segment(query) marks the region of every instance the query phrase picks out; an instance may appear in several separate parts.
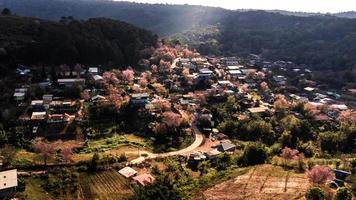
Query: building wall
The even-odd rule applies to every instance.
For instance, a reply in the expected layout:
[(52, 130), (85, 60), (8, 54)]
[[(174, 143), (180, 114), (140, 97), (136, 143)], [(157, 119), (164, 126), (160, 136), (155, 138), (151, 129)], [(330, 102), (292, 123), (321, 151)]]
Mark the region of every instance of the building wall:
[(3, 171), (0, 172), (0, 190), (1, 190), (13, 187), (17, 187), (18, 184), (17, 179), (17, 170), (15, 169), (11, 170)]

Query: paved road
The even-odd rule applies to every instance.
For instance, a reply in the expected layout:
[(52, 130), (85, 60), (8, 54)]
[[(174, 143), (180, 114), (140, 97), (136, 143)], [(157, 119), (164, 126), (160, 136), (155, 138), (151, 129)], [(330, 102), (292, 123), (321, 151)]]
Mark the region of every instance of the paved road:
[(203, 135), (194, 124), (192, 127), (195, 137), (195, 139), (193, 143), (189, 146), (183, 149), (176, 151), (164, 153), (152, 153), (144, 151), (140, 151), (141, 154), (147, 154), (147, 156), (145, 157), (141, 156), (129, 162), (132, 164), (138, 164), (142, 162), (146, 159), (162, 158), (167, 157), (179, 155), (188, 155), (196, 149), (202, 144), (204, 140), (204, 136)]
[[(192, 127), (195, 137), (195, 139), (193, 143), (189, 146), (183, 149), (176, 151), (164, 153), (160, 153), (156, 154), (157, 153), (152, 153), (145, 151), (140, 151), (140, 155), (144, 154), (148, 155), (145, 157), (141, 156), (129, 162), (132, 164), (138, 164), (142, 162), (146, 159), (150, 159), (166, 157), (174, 156), (179, 155), (188, 155), (200, 146), (201, 146), (204, 140), (204, 136), (203, 135), (193, 123)], [(180, 58), (176, 58), (172, 63), (171, 68), (172, 69), (176, 67), (176, 63), (178, 62)]]

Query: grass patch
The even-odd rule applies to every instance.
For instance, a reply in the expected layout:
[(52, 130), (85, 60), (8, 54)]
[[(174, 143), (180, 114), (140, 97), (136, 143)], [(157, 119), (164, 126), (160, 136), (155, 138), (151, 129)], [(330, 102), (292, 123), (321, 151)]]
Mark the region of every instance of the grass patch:
[(89, 140), (85, 146), (81, 148), (79, 148), (78, 153), (81, 154), (85, 154), (95, 152), (104, 152), (121, 147), (126, 146), (139, 147), (143, 147), (147, 148), (151, 147), (145, 141), (145, 139), (139, 137), (132, 134), (126, 135), (118, 135), (114, 135), (106, 138), (101, 139)]
[(40, 187), (43, 183), (44, 182), (37, 178), (35, 178), (30, 177), (25, 179), (26, 187), (25, 191), (21, 193), (18, 193), (17, 195), (20, 199), (33, 200), (51, 200), (53, 199), (44, 189)]

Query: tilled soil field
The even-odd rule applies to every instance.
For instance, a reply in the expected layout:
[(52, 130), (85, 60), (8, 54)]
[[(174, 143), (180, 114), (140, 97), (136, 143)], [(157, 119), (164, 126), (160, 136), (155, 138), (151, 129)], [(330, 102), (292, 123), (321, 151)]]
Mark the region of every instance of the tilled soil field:
[(263, 166), (258, 166), (252, 169), (246, 174), (237, 177), (221, 183), (209, 189), (204, 192), (204, 198), (208, 200), (273, 200), (283, 200), (304, 199), (304, 195), (309, 186), (308, 180), (304, 176), (304, 174), (297, 174), (293, 172), (284, 171), (282, 168), (269, 165), (261, 165)]

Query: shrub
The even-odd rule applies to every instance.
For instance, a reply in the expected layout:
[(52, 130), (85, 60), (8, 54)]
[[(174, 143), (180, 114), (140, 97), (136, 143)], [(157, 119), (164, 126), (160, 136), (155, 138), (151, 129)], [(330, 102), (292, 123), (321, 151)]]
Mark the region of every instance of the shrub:
[(95, 171), (98, 170), (99, 160), (100, 162), (100, 157), (98, 153), (96, 151), (93, 155), (92, 160), (91, 159), (90, 165), (89, 167), (91, 171)]
[(315, 162), (312, 158), (307, 160), (307, 165), (308, 169), (310, 169), (315, 166)]
[(246, 166), (253, 165), (265, 163), (266, 160), (268, 156), (267, 157), (267, 153), (265, 147), (259, 143), (255, 143), (257, 144), (250, 144), (245, 147), (243, 154), (239, 159), (238, 164)]
[(299, 152), (304, 153), (305, 157), (312, 157), (314, 154), (313, 143), (310, 141), (305, 143), (305, 142), (300, 141), (299, 143), (298, 141), (297, 149)]
[(32, 166), (32, 161), (26, 158), (18, 158), (14, 160), (11, 164), (13, 166), (17, 168), (24, 168)]
[(354, 195), (356, 195), (356, 174), (352, 174), (346, 178), (346, 182), (350, 185), (351, 185), (351, 189)]
[(348, 189), (344, 187), (342, 187), (338, 189), (334, 197), (333, 196), (333, 200), (352, 200), (352, 196), (353, 196), (351, 191)]
[(281, 149), (281, 144), (279, 143), (275, 143), (270, 147), (269, 148), (269, 155), (278, 155), (280, 153)]
[(325, 199), (325, 195), (323, 190), (321, 188), (317, 187), (313, 187), (309, 189), (308, 190), (305, 195), (306, 200), (323, 200)]
[(356, 174), (356, 158), (352, 158), (354, 159), (351, 159), (350, 164), (352, 174)]
[(125, 154), (121, 154), (118, 159), (118, 162), (123, 162), (127, 161), (127, 158)]

